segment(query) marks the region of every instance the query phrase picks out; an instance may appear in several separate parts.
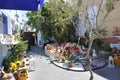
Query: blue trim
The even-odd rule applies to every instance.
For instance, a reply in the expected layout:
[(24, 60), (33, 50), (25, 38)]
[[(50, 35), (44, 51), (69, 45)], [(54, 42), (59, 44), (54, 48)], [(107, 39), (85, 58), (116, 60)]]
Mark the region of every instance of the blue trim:
[(39, 2), (38, 0), (0, 0), (0, 9), (6, 9), (19, 10), (24, 10), (37, 11), (38, 10), (38, 6)]
[(3, 20), (3, 34), (8, 34), (8, 21), (7, 16), (3, 13), (2, 12)]

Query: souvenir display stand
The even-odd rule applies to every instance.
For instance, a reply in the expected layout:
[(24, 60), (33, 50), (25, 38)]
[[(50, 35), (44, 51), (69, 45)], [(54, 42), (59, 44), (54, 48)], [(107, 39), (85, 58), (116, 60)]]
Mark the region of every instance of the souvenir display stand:
[(3, 59), (8, 55), (9, 55), (8, 50), (13, 48), (13, 45), (17, 44), (19, 42), (14, 40), (14, 35), (2, 34), (0, 34), (0, 67), (1, 67)]

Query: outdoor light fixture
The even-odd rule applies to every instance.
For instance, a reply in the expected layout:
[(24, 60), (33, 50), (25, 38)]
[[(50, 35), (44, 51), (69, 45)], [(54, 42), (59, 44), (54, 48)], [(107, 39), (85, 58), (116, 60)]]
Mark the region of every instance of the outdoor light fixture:
[(37, 34), (33, 33), (32, 36), (35, 37), (36, 35)]

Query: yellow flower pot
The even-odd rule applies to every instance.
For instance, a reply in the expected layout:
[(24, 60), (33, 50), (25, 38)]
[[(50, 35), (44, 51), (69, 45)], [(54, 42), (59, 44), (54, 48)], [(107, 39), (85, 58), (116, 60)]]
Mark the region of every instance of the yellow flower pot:
[(120, 56), (114, 56), (114, 61), (116, 66), (120, 66)]
[(17, 73), (18, 80), (27, 80), (28, 76), (28, 71), (25, 69), (21, 69), (23, 70), (18, 70)]

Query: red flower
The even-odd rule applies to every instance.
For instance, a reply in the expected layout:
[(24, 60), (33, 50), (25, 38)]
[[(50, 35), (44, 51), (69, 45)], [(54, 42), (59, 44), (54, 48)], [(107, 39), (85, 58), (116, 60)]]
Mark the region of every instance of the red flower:
[(116, 49), (115, 47), (112, 51), (112, 53), (117, 53), (118, 51), (117, 47)]
[(29, 61), (29, 59), (26, 59), (26, 61)]

